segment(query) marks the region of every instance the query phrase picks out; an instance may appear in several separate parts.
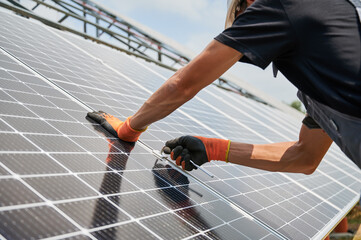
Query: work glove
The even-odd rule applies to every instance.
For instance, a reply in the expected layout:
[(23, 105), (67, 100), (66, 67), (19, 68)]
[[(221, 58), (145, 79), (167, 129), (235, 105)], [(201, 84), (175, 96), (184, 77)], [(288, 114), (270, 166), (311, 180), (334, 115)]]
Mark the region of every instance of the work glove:
[(113, 116), (102, 111), (97, 111), (99, 112), (88, 112), (86, 116), (92, 119), (96, 122), (98, 123), (105, 129), (114, 136), (119, 138), (120, 139), (127, 142), (136, 142), (141, 134), (141, 133), (145, 131), (147, 129), (141, 130), (136, 130), (130, 127), (130, 118), (132, 117), (128, 117), (124, 122)]
[(230, 140), (226, 140), (214, 138), (208, 138), (197, 136), (183, 136), (166, 142), (165, 147), (163, 147), (162, 151), (167, 154), (171, 154), (171, 159), (176, 160), (176, 165), (182, 166), (183, 170), (190, 171), (197, 168), (189, 161), (191, 160), (199, 166), (203, 164), (212, 160), (218, 160), (228, 162), (228, 156), (230, 145)]

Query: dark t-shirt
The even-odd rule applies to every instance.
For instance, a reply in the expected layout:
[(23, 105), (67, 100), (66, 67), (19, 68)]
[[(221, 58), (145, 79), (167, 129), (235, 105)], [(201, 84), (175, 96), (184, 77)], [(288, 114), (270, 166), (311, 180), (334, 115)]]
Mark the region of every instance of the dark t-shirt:
[(277, 68), (301, 91), (318, 101), (345, 114), (361, 117), (361, 29), (356, 10), (351, 3), (345, 0), (256, 0), (244, 13), (238, 16), (232, 26), (219, 35), (214, 39), (241, 52), (244, 56), (240, 61), (254, 64), (264, 69), (273, 61)]

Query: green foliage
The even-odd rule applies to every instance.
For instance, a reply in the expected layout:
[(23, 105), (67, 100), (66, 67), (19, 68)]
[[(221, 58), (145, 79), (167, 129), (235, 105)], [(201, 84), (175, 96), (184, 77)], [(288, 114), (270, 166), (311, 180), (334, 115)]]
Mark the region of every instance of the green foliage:
[(299, 111), (304, 113), (304, 111), (302, 109), (302, 103), (300, 101), (296, 100), (294, 101), (290, 104), (291, 107)]

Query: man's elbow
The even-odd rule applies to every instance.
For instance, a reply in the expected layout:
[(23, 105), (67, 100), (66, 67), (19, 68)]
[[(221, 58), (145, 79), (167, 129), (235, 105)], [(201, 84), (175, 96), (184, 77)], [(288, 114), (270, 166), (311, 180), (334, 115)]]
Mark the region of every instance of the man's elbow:
[(318, 164), (317, 164), (311, 163), (313, 164), (309, 164), (304, 167), (304, 171), (302, 172), (306, 175), (310, 175), (313, 174), (316, 170), (318, 166)]
[(317, 152), (311, 151), (309, 149), (305, 148), (301, 148), (299, 154), (297, 161), (299, 163), (297, 163), (299, 167), (301, 173), (308, 175), (310, 175), (314, 173), (318, 167), (323, 158), (324, 155), (322, 155)]
[(311, 151), (306, 146), (299, 142), (297, 142), (290, 148), (288, 152), (286, 152), (284, 156), (283, 155), (285, 165), (286, 165), (284, 170), (288, 172), (301, 173), (308, 175), (309, 175), (315, 172), (321, 161), (323, 157), (324, 156), (317, 153), (318, 152)]

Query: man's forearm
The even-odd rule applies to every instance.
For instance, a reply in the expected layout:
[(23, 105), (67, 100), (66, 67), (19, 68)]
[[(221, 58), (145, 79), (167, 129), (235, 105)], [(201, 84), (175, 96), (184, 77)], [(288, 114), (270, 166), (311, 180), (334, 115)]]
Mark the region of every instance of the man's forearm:
[(187, 101), (192, 98), (195, 94), (186, 93), (184, 89), (180, 86), (179, 81), (181, 81), (180, 74), (184, 69), (181, 69), (161, 86), (143, 105), (131, 119), (131, 127), (135, 129), (143, 129), (152, 123), (157, 121), (165, 117), (171, 113)]
[(286, 142), (267, 144), (254, 145), (250, 144), (231, 142), (228, 160), (233, 163), (265, 170), (272, 171), (289, 172), (310, 174), (314, 172), (323, 158), (332, 143), (332, 139), (321, 129), (310, 129), (304, 125), (302, 125), (299, 136), (299, 140), (296, 142)]
[(304, 156), (298, 142), (286, 142), (260, 145), (240, 143), (236, 142), (231, 142), (229, 154), (229, 162), (246, 166), (260, 169), (270, 171), (290, 172), (299, 173), (312, 173), (315, 169), (314, 164), (311, 164), (303, 159)]
[(202, 89), (218, 78), (235, 63), (242, 57), (242, 54), (235, 50), (214, 40), (206, 47), (204, 51), (183, 68), (179, 70), (168, 80), (151, 96), (131, 119), (130, 124), (133, 129), (143, 129), (152, 123), (165, 117), (179, 107), (184, 103), (189, 100)]

